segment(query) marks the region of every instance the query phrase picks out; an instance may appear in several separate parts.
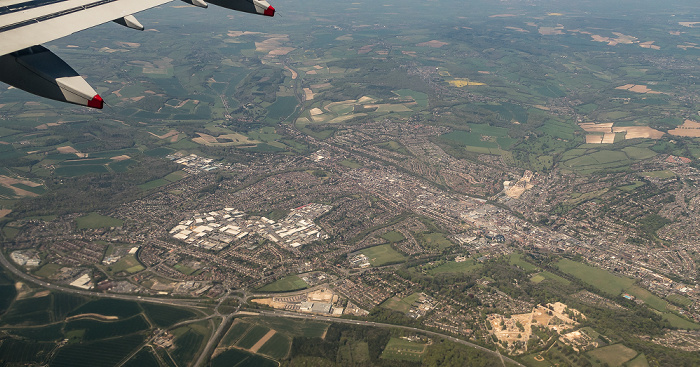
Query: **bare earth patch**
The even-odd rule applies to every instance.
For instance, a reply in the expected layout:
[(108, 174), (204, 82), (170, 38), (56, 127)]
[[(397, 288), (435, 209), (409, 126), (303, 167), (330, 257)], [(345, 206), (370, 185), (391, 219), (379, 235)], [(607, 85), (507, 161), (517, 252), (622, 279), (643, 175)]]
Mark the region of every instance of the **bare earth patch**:
[(119, 155), (121, 156), (116, 156), (111, 158), (112, 160), (117, 161), (122, 161), (130, 159), (130, 156), (126, 155)]
[(64, 146), (62, 147), (57, 147), (57, 151), (63, 154), (79, 153), (78, 152), (75, 148), (74, 148), (70, 146)]
[(42, 185), (40, 184), (26, 180), (22, 180), (2, 175), (0, 175), (0, 185), (4, 186), (9, 189), (13, 190), (17, 196), (28, 197), (34, 197), (39, 196), (38, 194), (25, 190), (12, 186), (14, 184), (22, 184), (31, 187), (37, 187)]
[(634, 126), (630, 127), (613, 127), (613, 132), (626, 132), (625, 139), (628, 140), (630, 139), (641, 138), (660, 139), (664, 134), (663, 132), (644, 126)]
[(696, 137), (700, 137), (700, 123), (695, 121), (689, 120), (685, 120), (684, 124), (677, 128), (672, 130), (667, 131), (669, 134), (677, 136)]
[(563, 35), (564, 33), (563, 31), (564, 27), (562, 26), (559, 26), (555, 27), (540, 27), (538, 30), (539, 33), (543, 35)]
[(6, 216), (12, 212), (12, 210), (10, 209), (0, 209), (0, 218), (2, 218)]
[(589, 144), (601, 144), (604, 135), (593, 134), (589, 134), (587, 135), (586, 136), (586, 143)]
[(439, 41), (437, 40), (432, 40), (430, 41), (417, 44), (417, 46), (424, 47), (426, 47), (439, 48), (448, 44), (449, 43)]
[(276, 330), (270, 330), (267, 334), (260, 339), (250, 350), (253, 353), (257, 353), (260, 348), (273, 336), (276, 334)]

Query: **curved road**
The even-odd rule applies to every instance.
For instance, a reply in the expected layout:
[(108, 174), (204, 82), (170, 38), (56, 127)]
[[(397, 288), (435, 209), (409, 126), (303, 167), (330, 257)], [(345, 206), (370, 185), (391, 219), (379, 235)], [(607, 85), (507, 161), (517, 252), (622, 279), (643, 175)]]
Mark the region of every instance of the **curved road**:
[[(505, 362), (522, 367), (526, 366), (510, 358), (502, 355), (497, 351), (444, 334), (412, 327), (358, 320), (295, 313), (282, 311), (262, 310), (253, 310), (257, 314), (265, 316), (307, 319), (321, 321), (389, 328), (397, 328), (433, 336), (478, 349), (487, 353), (498, 356), (505, 367)], [(94, 292), (74, 289), (52, 284), (33, 277), (19, 270), (0, 252), (0, 264), (16, 276), (26, 281), (37, 284), (47, 289), (85, 296), (116, 299), (179, 306), (198, 307), (199, 300), (169, 299)], [(220, 317), (224, 319), (214, 332), (209, 341), (195, 363), (195, 367), (203, 365), (208, 358), (207, 354), (211, 353), (215, 340), (220, 337), (224, 327), (230, 318), (241, 315), (251, 315), (251, 312), (239, 311), (226, 315), (218, 314), (218, 305), (229, 296), (227, 292), (222, 298), (216, 308), (216, 313), (205, 318)], [(245, 298), (251, 297), (246, 294)]]

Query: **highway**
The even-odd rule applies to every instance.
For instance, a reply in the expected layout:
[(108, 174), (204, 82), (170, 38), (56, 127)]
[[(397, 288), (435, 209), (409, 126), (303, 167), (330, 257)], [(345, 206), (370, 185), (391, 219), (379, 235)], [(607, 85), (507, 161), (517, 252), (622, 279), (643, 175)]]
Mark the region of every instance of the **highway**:
[[(244, 295), (243, 299), (231, 296), (228, 292), (220, 298), (215, 308), (215, 314), (202, 319), (210, 319), (214, 317), (222, 317), (222, 321), (217, 329), (213, 331), (206, 346), (196, 360), (195, 367), (202, 367), (207, 362), (215, 347), (215, 343), (220, 339), (231, 319), (237, 316), (251, 315), (252, 311), (260, 316), (281, 317), (303, 319), (387, 328), (397, 328), (444, 339), (483, 351), (499, 357), (505, 367), (505, 362), (518, 366), (525, 367), (521, 363), (502, 355), (498, 352), (448, 335), (412, 327), (358, 320), (336, 318), (332, 317), (273, 310), (259, 310), (241, 311), (242, 301), (236, 311), (227, 315), (220, 314), (218, 309), (225, 299), (232, 297), (244, 301), (252, 296), (259, 297), (260, 295), (249, 295), (243, 290)], [(75, 289), (49, 283), (33, 277), (19, 270), (6, 258), (4, 254), (0, 253), (0, 264), (14, 275), (24, 280), (41, 286), (47, 289), (73, 294), (91, 297), (106, 298), (184, 307), (207, 307), (202, 305), (200, 300), (174, 299), (167, 299), (152, 297), (102, 293)], [(186, 321), (180, 324), (189, 323)]]

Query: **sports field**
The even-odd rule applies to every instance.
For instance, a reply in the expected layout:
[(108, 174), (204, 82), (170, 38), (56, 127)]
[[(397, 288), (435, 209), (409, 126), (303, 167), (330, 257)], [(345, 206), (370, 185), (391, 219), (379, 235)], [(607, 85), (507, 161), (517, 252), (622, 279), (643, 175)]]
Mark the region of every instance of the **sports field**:
[(264, 286), (258, 289), (258, 291), (263, 292), (284, 292), (298, 290), (307, 288), (309, 285), (296, 275), (291, 275)]
[(99, 228), (120, 227), (123, 225), (123, 221), (119, 219), (101, 215), (95, 212), (94, 212), (76, 219), (78, 229), (92, 229)]
[(395, 263), (405, 261), (406, 257), (393, 249), (389, 244), (371, 247), (361, 250), (360, 252), (367, 256), (372, 266), (380, 266), (391, 263)]

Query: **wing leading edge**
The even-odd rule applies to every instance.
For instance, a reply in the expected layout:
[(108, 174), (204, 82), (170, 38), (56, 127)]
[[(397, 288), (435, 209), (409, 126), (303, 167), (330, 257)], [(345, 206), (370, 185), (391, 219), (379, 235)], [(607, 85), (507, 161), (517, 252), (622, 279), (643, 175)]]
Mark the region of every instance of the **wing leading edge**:
[[(0, 80), (15, 87), (46, 98), (102, 109), (103, 101), (79, 74), (49, 50), (39, 45), (106, 22), (113, 21), (134, 29), (144, 29), (132, 15), (135, 13), (164, 4), (173, 0), (0, 0)], [(266, 0), (210, 0), (213, 4), (233, 10), (274, 17), (275, 10)], [(201, 7), (208, 6), (203, 0), (182, 0), (188, 3)]]

